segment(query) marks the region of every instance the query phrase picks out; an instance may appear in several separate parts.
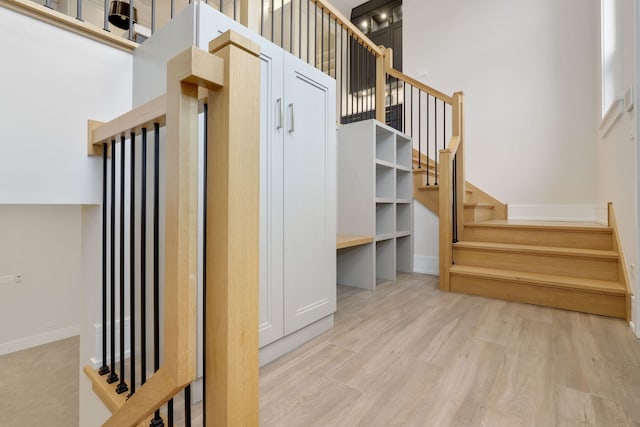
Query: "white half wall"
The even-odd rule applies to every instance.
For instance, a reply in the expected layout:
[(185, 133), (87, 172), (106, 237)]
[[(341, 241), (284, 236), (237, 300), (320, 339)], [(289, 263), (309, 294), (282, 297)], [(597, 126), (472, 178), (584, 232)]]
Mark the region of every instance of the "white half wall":
[(0, 82), (0, 135), (0, 204), (83, 204), (99, 202), (101, 175), (100, 159), (87, 157), (87, 119), (108, 121), (131, 108), (132, 74), (132, 55), (127, 53), (0, 7), (0, 27), (3, 35), (0, 39), (0, 50), (2, 54), (2, 78)]
[(599, 111), (599, 88), (596, 84), (599, 62), (599, 2), (595, 0), (526, 0), (522, 1), (492, 0), (477, 2), (458, 0), (404, 0), (403, 7), (404, 72), (446, 93), (465, 91), (466, 165), (467, 179), (493, 196), (509, 204), (579, 205), (595, 203), (595, 147), (597, 124), (595, 118)]
[(433, 213), (419, 202), (416, 200), (414, 203), (414, 271), (420, 273), (435, 275), (439, 275), (439, 221), (438, 216)]
[[(627, 269), (633, 290), (636, 296), (640, 293), (637, 270), (640, 255), (638, 251), (638, 190), (638, 152), (637, 127), (639, 110), (637, 95), (634, 109), (630, 112), (623, 112), (604, 136), (599, 136), (597, 143), (597, 198), (600, 203), (612, 202), (622, 242)], [(625, 90), (637, 86), (638, 79), (636, 65), (637, 34), (634, 30), (640, 21), (640, 12), (634, 9), (635, 2), (621, 1), (623, 8), (622, 14), (623, 20), (622, 42), (623, 50), (623, 86)], [(633, 310), (633, 323), (638, 326), (639, 310), (636, 297)], [(636, 328), (636, 334), (640, 337), (640, 328)]]
[(79, 334), (81, 294), (81, 256), (80, 241), (81, 207), (73, 205), (0, 205), (0, 277), (21, 275), (20, 282), (0, 284), (0, 335), (0, 355), (47, 343)]

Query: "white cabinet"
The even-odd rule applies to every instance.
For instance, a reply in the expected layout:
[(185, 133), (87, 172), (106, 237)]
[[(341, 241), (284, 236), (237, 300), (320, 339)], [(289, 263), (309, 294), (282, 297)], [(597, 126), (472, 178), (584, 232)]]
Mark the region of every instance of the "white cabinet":
[[(231, 29), (260, 44), (262, 66), (261, 81), (261, 112), (260, 195), (261, 199), (260, 230), (260, 307), (259, 324), (261, 348), (278, 341), (331, 314), (336, 311), (336, 257), (335, 253), (336, 215), (335, 80), (216, 11), (200, 3), (201, 22), (199, 38), (203, 42)], [(284, 352), (276, 350), (272, 354), (277, 355)], [(296, 342), (305, 341), (298, 336)]]
[(194, 44), (205, 50), (211, 40), (230, 29), (260, 45), (261, 73), (261, 97), (253, 101), (261, 104), (260, 189), (260, 309), (259, 319), (261, 363), (265, 363), (329, 328), (334, 324), (332, 314), (336, 308), (336, 263), (335, 252), (336, 225), (335, 80), (288, 53), (202, 2), (192, 2), (180, 14), (137, 49), (134, 55), (134, 101), (138, 105), (163, 93), (166, 89), (166, 60)]
[[(370, 120), (341, 126), (339, 130), (338, 155), (338, 234), (347, 234), (374, 236), (373, 251), (366, 248), (357, 248), (337, 254), (340, 267), (337, 283), (375, 289), (376, 280), (396, 280), (396, 271), (409, 272), (413, 270), (413, 208), (412, 145), (409, 137), (375, 120)], [(353, 280), (356, 276), (369, 278), (366, 282)], [(375, 270), (375, 277), (370, 273)]]

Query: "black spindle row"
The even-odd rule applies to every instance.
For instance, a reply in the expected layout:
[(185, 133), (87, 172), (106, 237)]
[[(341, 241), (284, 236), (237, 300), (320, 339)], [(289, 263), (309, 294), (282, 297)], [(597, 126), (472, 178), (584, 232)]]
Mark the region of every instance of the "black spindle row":
[(260, 33), (264, 37), (328, 75), (336, 79), (337, 89), (336, 99), (340, 123), (348, 123), (375, 118), (376, 56), (333, 15), (320, 4), (311, 0), (292, 0), (288, 2), (272, 0), (261, 0), (261, 14)]
[[(450, 113), (451, 105), (445, 101), (409, 83), (393, 77), (387, 76), (387, 91), (386, 118), (387, 124), (409, 135), (414, 140), (414, 146), (420, 154), (416, 160), (417, 169), (427, 168), (425, 185), (438, 185), (438, 166), (439, 150), (446, 148), (450, 141), (451, 133)], [(428, 159), (426, 165), (424, 158)]]

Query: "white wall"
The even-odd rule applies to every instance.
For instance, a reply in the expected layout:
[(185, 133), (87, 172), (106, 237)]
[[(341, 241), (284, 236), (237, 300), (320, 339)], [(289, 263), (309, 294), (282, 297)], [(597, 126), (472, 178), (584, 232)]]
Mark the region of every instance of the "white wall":
[[(636, 270), (632, 265), (637, 267), (638, 263), (638, 156), (636, 130), (636, 118), (639, 112), (636, 98), (636, 108), (631, 112), (624, 112), (611, 127), (605, 136), (598, 136), (597, 145), (597, 198), (600, 203), (613, 202), (616, 217), (620, 233), (630, 279), (633, 283), (636, 297), (640, 292)], [(636, 35), (634, 30), (636, 23), (636, 13), (633, 6), (635, 2), (623, 1), (623, 27), (622, 31), (623, 59), (623, 88), (626, 89), (636, 84), (635, 64), (637, 59), (635, 55), (636, 47)], [(634, 318), (634, 324), (638, 325), (637, 303)], [(636, 328), (636, 332), (640, 337), (640, 328)]]
[(87, 119), (106, 121), (128, 110), (131, 105), (131, 79), (132, 61), (131, 54), (123, 52), (19, 14), (0, 7), (2, 74), (0, 81), (0, 133), (2, 137), (0, 144), (0, 203), (65, 204), (99, 203), (101, 173), (100, 160), (86, 156)]
[(0, 329), (0, 344), (8, 352), (79, 333), (80, 313), (79, 307), (81, 290), (80, 205), (100, 202), (101, 159), (87, 157), (87, 119), (108, 120), (128, 110), (131, 105), (131, 85), (132, 59), (129, 54), (0, 7), (0, 28), (4, 29), (0, 42), (4, 65), (0, 85), (0, 132), (3, 136), (0, 147), (0, 275), (23, 274), (23, 281), (20, 285), (0, 286), (0, 316), (3, 325), (13, 325)]
[[(553, 207), (564, 205), (560, 212), (593, 211), (596, 199), (596, 147), (599, 105), (599, 0), (529, 0), (516, 2), (509, 0), (468, 1), (405, 0), (403, 7), (403, 71), (446, 93), (462, 90), (465, 94), (466, 142), (466, 165), (467, 179), (514, 208), (518, 205), (527, 205), (527, 212), (543, 215)], [(416, 211), (416, 228), (429, 222), (428, 217)], [(437, 253), (422, 253), (416, 246), (416, 255), (437, 256)], [(437, 228), (433, 227), (429, 236), (437, 241)]]
[(79, 334), (81, 292), (80, 207), (75, 205), (0, 205), (0, 276), (22, 275), (20, 283), (0, 284), (0, 338), (0, 355)]
[(594, 185), (596, 123), (594, 118), (598, 110), (598, 91), (594, 86), (599, 58), (599, 2), (595, 0), (529, 0), (516, 2), (508, 0), (468, 1), (406, 0), (403, 5), (404, 71), (447, 93), (461, 90), (465, 92), (467, 173), (468, 179), (499, 199), (512, 204), (592, 204), (595, 198)]

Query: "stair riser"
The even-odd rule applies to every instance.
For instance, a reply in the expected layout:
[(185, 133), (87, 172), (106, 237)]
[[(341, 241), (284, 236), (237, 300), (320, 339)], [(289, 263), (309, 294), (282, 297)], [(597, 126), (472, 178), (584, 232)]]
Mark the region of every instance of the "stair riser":
[(467, 223), (476, 223), (485, 221), (493, 219), (493, 209), (484, 207), (465, 207), (464, 212), (464, 221)]
[(527, 253), (517, 253), (467, 248), (454, 248), (453, 257), (455, 264), (527, 272), (549, 274), (600, 280), (618, 281), (618, 264), (617, 260), (574, 257), (564, 257)]
[(533, 284), (525, 284), (478, 277), (461, 276), (451, 273), (451, 292), (458, 292), (538, 305), (613, 317), (625, 319), (626, 313), (625, 299), (624, 295), (613, 295), (541, 286)]
[(605, 232), (601, 231), (586, 231), (580, 230), (576, 231), (544, 229), (519, 229), (515, 227), (477, 227), (469, 226), (464, 229), (464, 240), (479, 242), (505, 243), (542, 246), (591, 249), (612, 250), (612, 236), (610, 231)]

